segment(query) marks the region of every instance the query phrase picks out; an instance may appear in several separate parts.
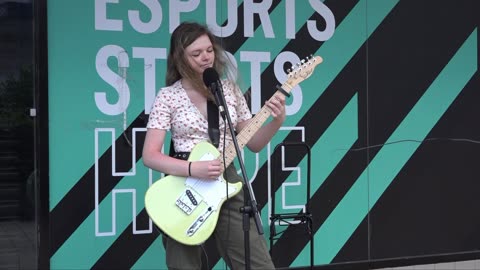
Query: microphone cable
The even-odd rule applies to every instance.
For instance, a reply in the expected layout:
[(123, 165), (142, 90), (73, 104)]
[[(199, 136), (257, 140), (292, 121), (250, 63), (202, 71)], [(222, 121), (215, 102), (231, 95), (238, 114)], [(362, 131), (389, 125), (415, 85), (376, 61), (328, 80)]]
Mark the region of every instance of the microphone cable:
[(407, 142), (412, 142), (421, 144), (422, 143), (432, 141), (443, 141), (460, 142), (464, 142), (476, 144), (480, 144), (480, 141), (472, 139), (466, 138), (459, 138), (439, 137), (434, 137), (430, 138), (427, 138), (423, 140), (411, 139), (405, 139), (388, 142), (384, 143), (367, 146), (347, 149), (343, 148), (344, 149), (338, 149), (338, 151), (362, 151), (381, 147), (385, 146), (390, 145)]
[[(222, 117), (224, 124), (223, 141), (222, 152), (224, 170), (224, 174), (227, 171), (226, 160), (225, 156), (226, 144), (227, 124), (225, 119), (223, 118)], [(230, 233), (231, 215), (231, 211), (229, 206), (227, 209), (227, 232), (226, 239), (227, 243), (225, 243), (226, 247), (230, 241)], [(223, 179), (225, 180), (226, 200), (226, 201), (230, 200), (229, 195), (228, 179)], [(229, 253), (225, 251), (225, 255), (229, 257)]]

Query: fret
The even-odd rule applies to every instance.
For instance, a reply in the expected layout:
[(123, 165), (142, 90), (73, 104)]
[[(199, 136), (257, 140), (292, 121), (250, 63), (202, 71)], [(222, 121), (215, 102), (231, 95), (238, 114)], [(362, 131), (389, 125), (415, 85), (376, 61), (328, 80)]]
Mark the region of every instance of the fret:
[[(270, 107), (264, 106), (249, 122), (236, 137), (237, 137), (237, 142), (240, 149), (244, 149), (243, 148), (258, 130), (265, 122), (271, 114)], [(235, 145), (232, 143), (227, 146), (225, 152), (225, 156), (226, 166), (227, 168), (236, 156), (236, 152)], [(223, 163), (223, 159), (222, 160)]]
[[(320, 64), (324, 60), (319, 56), (318, 56), (308, 58), (308, 61), (302, 60), (300, 65), (298, 64), (288, 71), (287, 80), (281, 87), (283, 91), (276, 91), (270, 99), (276, 98), (277, 95), (284, 95), (283, 90), (288, 94), (297, 84), (309, 77), (312, 73), (316, 65)], [(271, 110), (268, 106), (264, 105), (261, 109), (249, 122), (236, 137), (239, 148), (242, 149), (267, 120), (271, 114)], [(235, 158), (237, 154), (236, 152), (235, 145), (232, 143), (225, 148), (224, 158), (220, 154), (220, 158), (223, 168), (223, 163), (225, 159), (226, 167), (228, 167)]]

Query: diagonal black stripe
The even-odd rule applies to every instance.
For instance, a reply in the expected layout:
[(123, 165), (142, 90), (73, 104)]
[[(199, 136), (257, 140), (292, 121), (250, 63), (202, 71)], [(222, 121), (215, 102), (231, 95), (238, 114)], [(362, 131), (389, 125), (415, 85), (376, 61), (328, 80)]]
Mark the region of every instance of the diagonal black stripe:
[[(133, 234), (133, 223), (131, 223), (122, 233), (106, 252), (99, 259), (92, 267), (92, 269), (130, 269), (135, 264), (138, 259), (136, 256), (130, 256), (130, 251), (141, 250), (145, 251), (155, 240), (159, 235), (159, 231), (154, 228), (152, 234)], [(142, 224), (148, 224), (149, 216), (144, 208), (137, 216), (137, 221)], [(128, 256), (120, 256), (120, 254), (124, 254), (128, 251)], [(131, 267), (126, 268), (126, 264)]]
[[(91, 194), (95, 188), (95, 168), (93, 165), (71, 189), (50, 213), (51, 231), (51, 257), (57, 251), (70, 236), (91, 213), (94, 209), (94, 198), (85, 199), (85, 194)], [(111, 175), (112, 146), (99, 158), (99, 179), (103, 179), (99, 183), (99, 202), (104, 199), (121, 179), (121, 177)], [(131, 153), (131, 148), (121, 135), (115, 143), (118, 153)], [(119, 171), (127, 171), (131, 164), (131, 159), (117, 159), (116, 165)], [(129, 130), (134, 127), (143, 127), (146, 125), (140, 116), (130, 125)], [(141, 151), (136, 152), (136, 161), (141, 157)], [(138, 141), (143, 142), (141, 135)]]
[[(371, 228), (371, 260), (383, 260), (391, 258), (419, 257), (429, 255), (457, 253), (460, 247), (462, 251), (477, 250), (480, 234), (477, 229), (480, 220), (477, 209), (478, 196), (476, 192), (480, 186), (477, 180), (480, 175), (477, 161), (478, 151), (477, 144), (463, 140), (450, 140), (446, 138), (471, 139), (480, 137), (480, 129), (471, 123), (471, 116), (480, 114), (478, 104), (480, 79), (478, 71), (429, 134), (426, 139), (436, 139), (423, 142), (405, 166), (372, 209), (368, 217)], [(362, 233), (358, 228), (334, 259), (338, 262), (350, 260), (357, 247), (366, 244), (366, 240), (359, 237)], [(366, 217), (360, 226), (364, 226), (368, 223)], [(448, 230), (456, 233), (445, 234)]]
[[(284, 50), (288, 50), (296, 53), (299, 55), (308, 55), (317, 50), (322, 43), (312, 39), (305, 26), (304, 25), (297, 34), (297, 38), (288, 43)], [(262, 75), (263, 81), (270, 81), (271, 85), (267, 86), (264, 84), (262, 85), (262, 89), (271, 89), (271, 93), (266, 92), (268, 93), (262, 96), (264, 100), (274, 92), (275, 79), (273, 75), (273, 66), (271, 65), (263, 74), (271, 74), (270, 78), (267, 78), (270, 76)], [(215, 244), (208, 240), (206, 245), (208, 254), (209, 254), (210, 266), (212, 266), (216, 264), (220, 258), (218, 252), (216, 251)], [(341, 21), (347, 15), (351, 8), (355, 5), (358, 0), (352, 0), (351, 6), (344, 5), (340, 8), (343, 8), (342, 12), (336, 13), (336, 17), (337, 21)], [(317, 14), (314, 14), (311, 18), (313, 20), (320, 21), (324, 20)], [(138, 257), (145, 251), (139, 250)], [(288, 137), (293, 140), (296, 135), (292, 135)], [(265, 172), (266, 167), (264, 166), (261, 171)], [(279, 183), (275, 188), (277, 190), (281, 183)], [(261, 206), (266, 204), (259, 201)], [(120, 243), (120, 241), (116, 241), (116, 243)], [(264, 198), (265, 203), (267, 198)], [(254, 187), (255, 191), (257, 189)]]
[[(313, 145), (316, 141), (327, 128), (355, 93), (349, 85), (344, 85), (341, 89), (351, 89), (351, 91), (341, 91), (327, 90), (317, 101), (296, 126), (306, 126), (306, 144)], [(272, 256), (277, 267), (289, 266), (283, 261), (293, 261), (297, 256), (303, 247), (303, 243), (298, 241), (298, 237), (302, 232), (299, 227), (290, 227), (292, 234), (283, 234), (277, 244), (271, 247)], [(291, 51), (300, 56), (308, 55), (316, 51), (324, 43), (312, 39), (305, 25), (297, 32), (297, 38), (288, 43), (283, 51)], [(258, 204), (264, 207), (267, 203), (267, 188), (266, 181), (260, 181), (267, 178), (267, 166), (263, 165), (257, 174), (256, 180), (253, 184)], [(351, 1), (333, 2), (327, 4), (335, 15), (337, 25), (340, 24), (358, 2), (357, 0), (349, 0)], [(262, 92), (267, 93), (261, 97), (267, 100), (275, 91), (274, 84), (266, 85), (270, 82), (276, 81), (273, 75), (273, 66), (271, 65), (262, 76)], [(271, 189), (276, 191), (289, 175), (289, 173), (279, 171)], [(288, 164), (297, 164), (305, 157), (299, 152), (289, 157), (292, 161)], [(300, 141), (294, 131), (285, 138), (285, 141)], [(357, 85), (364, 85), (362, 79), (366, 76), (360, 76), (363, 72), (357, 72)], [(318, 14), (314, 14), (310, 19), (321, 23), (324, 20)], [(288, 247), (281, 245), (282, 242), (288, 243)], [(272, 169), (279, 164), (272, 164)], [(365, 63), (359, 60), (358, 65)], [(307, 128), (315, 125), (315, 129)], [(280, 154), (274, 152), (271, 156)], [(282, 247), (281, 253), (277, 247)], [(340, 83), (345, 83), (347, 81), (340, 81)], [(349, 84), (355, 83), (350, 80)]]
[[(365, 95), (368, 94), (368, 115), (369, 125), (365, 121), (366, 104), (360, 103), (360, 122), (360, 138), (353, 148), (366, 145), (367, 137), (371, 144), (383, 143), (395, 129), (398, 124), (405, 116), (458, 48), (462, 41), (470, 34), (473, 29), (472, 23), (468, 19), (458, 20), (453, 27), (454, 31), (449, 36), (450, 42), (445, 42), (444, 35), (438, 32), (446, 22), (442, 19), (449, 14), (447, 6), (443, 6), (445, 11), (426, 9), (416, 11), (420, 14), (412, 14), (413, 6), (405, 2), (401, 2), (387, 18), (368, 41), (369, 46), (369, 90), (367, 94), (364, 89), (359, 92), (361, 102), (365, 100)], [(358, 152), (350, 152), (335, 169), (312, 199), (314, 218), (314, 232), (320, 227), (339, 202), (374, 155), (378, 152), (379, 148), (372, 148), (367, 152), (369, 159)], [(293, 262), (294, 256), (288, 257), (290, 253), (298, 254), (308, 242), (304, 239), (293, 241), (294, 229), (288, 229), (274, 247), (272, 251), (278, 251), (281, 265), (289, 265)], [(339, 86), (341, 80), (357, 87), (355, 72), (363, 69), (352, 67), (358, 61), (357, 57), (363, 58), (361, 50), (332, 84), (325, 94), (332, 90), (339, 94), (346, 86)], [(314, 115), (320, 115), (322, 111), (311, 109), (301, 122), (306, 126), (314, 125), (318, 126), (317, 121), (313, 124)], [(398, 34), (403, 32), (396, 28), (403, 28), (411, 36), (417, 37), (422, 46)], [(367, 254), (358, 254), (359, 251), (350, 249), (349, 258), (341, 257), (345, 261), (360, 257), (366, 258)], [(406, 26), (404, 19), (407, 13), (411, 23), (420, 27)], [(392, 47), (386, 47), (401, 50), (400, 55), (395, 51), (385, 50), (385, 44), (391, 43)], [(431, 13), (437, 14), (432, 22), (430, 16), (424, 16)], [(425, 18), (431, 21), (430, 25), (424, 23)], [(336, 101), (329, 102), (325, 95), (326, 104), (332, 104)], [(366, 236), (357, 238), (367, 242)], [(315, 141), (309, 133), (309, 141)], [(407, 70), (410, 77), (404, 77)], [(328, 110), (332, 109), (330, 105), (326, 105)], [(461, 14), (461, 8), (455, 10)], [(366, 234), (365, 230), (358, 232)], [(417, 57), (412, 58), (409, 53)], [(419, 74), (415, 76), (410, 74)]]
[[(242, 2), (239, 6), (237, 10), (237, 16), (238, 20), (237, 24), (238, 26), (235, 31), (231, 36), (223, 38), (221, 40), (224, 47), (228, 51), (232, 53), (237, 52), (240, 48), (249, 38), (244, 36), (244, 27), (243, 29), (244, 21), (244, 17), (243, 13), (244, 9), (244, 3)], [(269, 14), (274, 10), (281, 1), (282, 0), (273, 0), (271, 6), (268, 11)], [(257, 15), (254, 18), (254, 29), (257, 29), (260, 25), (260, 21)], [(226, 25), (226, 21), (225, 23), (222, 25)]]
[[(305, 140), (308, 145), (313, 146), (330, 125), (341, 112), (346, 104), (350, 101), (357, 92), (358, 89), (364, 87), (365, 83), (365, 49), (361, 48), (358, 53), (349, 63), (346, 68), (332, 83), (315, 103), (298, 124), (298, 126), (305, 126)], [(345, 170), (334, 171), (324, 183), (320, 189), (311, 197), (311, 213), (313, 214), (314, 222), (313, 226), (315, 229), (319, 227), (319, 222), (323, 222), (328, 216), (351, 186), (356, 178), (360, 175), (367, 164), (365, 153), (361, 152), (354, 152), (348, 154), (337, 166), (341, 168), (349, 168)], [(308, 242), (307, 238), (299, 239), (298, 236), (300, 228), (291, 225), (283, 234), (271, 249), (277, 266), (289, 266)], [(360, 137), (354, 147), (366, 144)], [(365, 99), (365, 95), (358, 92), (360, 101)], [(293, 140), (290, 135), (284, 140), (288, 141)], [(321, 164), (310, 164), (316, 167), (321, 166)], [(342, 179), (337, 182), (333, 181), (329, 179)], [(280, 178), (280, 182), (283, 182), (285, 178)], [(314, 151), (311, 155), (315, 155)], [(315, 181), (314, 177), (311, 181)]]
[[(82, 198), (82, 194), (87, 194), (94, 189), (94, 167), (92, 166), (70, 191), (65, 196), (50, 213), (50, 217), (54, 225), (52, 237), (52, 243), (51, 256), (54, 254), (83, 221), (94, 209), (93, 199), (84, 204), (77, 203)], [(145, 252), (145, 246), (132, 244), (139, 239), (130, 237), (132, 223), (128, 227), (112, 245), (99, 262), (98, 267), (118, 264), (124, 266), (131, 265)], [(102, 172), (109, 172), (109, 169), (101, 170), (101, 184), (100, 188), (101, 192), (100, 200), (103, 200), (121, 179), (121, 177), (115, 177)], [(235, 33), (231, 36), (223, 39), (227, 49), (231, 52), (237, 51), (247, 39), (243, 37), (243, 27), (238, 27)], [(99, 162), (102, 168), (111, 168), (111, 146), (100, 159)], [(111, 256), (110, 249), (115, 250), (121, 250), (124, 246), (129, 247), (129, 258)], [(130, 125), (129, 130), (135, 127), (145, 127), (145, 115), (142, 114)], [(117, 166), (124, 168), (128, 168), (130, 160), (117, 159)], [(239, 25), (243, 25), (243, 2), (238, 9)], [(212, 257), (219, 258), (218, 253), (212, 244), (206, 246), (212, 246), (208, 250)], [(130, 150), (125, 144), (121, 144), (125, 147), (118, 147), (117, 141), (117, 151), (120, 153), (125, 153)], [(281, 1), (277, 0), (272, 3), (271, 12)], [(253, 27), (257, 28), (260, 24), (257, 19)], [(147, 237), (146, 241), (151, 243), (155, 239)], [(140, 153), (137, 153), (136, 159), (141, 158)], [(140, 139), (136, 141), (142, 144), (144, 140)]]
[[(301, 57), (309, 55), (316, 51), (324, 43), (313, 39), (308, 32), (306, 24), (300, 28), (296, 35), (296, 38), (292, 40), (284, 47), (283, 51), (292, 51)], [(267, 166), (265, 163), (257, 173), (256, 179), (252, 185), (259, 207), (259, 212), (267, 203), (267, 187), (266, 183), (267, 175)], [(270, 64), (265, 70), (262, 75), (262, 100), (264, 101), (271, 97), (276, 90), (275, 85), (278, 84), (273, 72), (273, 64)], [(342, 1), (342, 4), (337, 3), (331, 4), (327, 4), (334, 14), (338, 25), (343, 20), (358, 2), (358, 0), (350, 0), (348, 1)], [(320, 130), (324, 131), (337, 114), (333, 111), (317, 112), (312, 113), (308, 112), (306, 113), (311, 116), (322, 115), (331, 115), (330, 121), (325, 121)], [(281, 176), (276, 181), (276, 185), (272, 187), (272, 190), (277, 190), (288, 176), (285, 172), (280, 172)], [(299, 141), (298, 135), (294, 132), (286, 137), (285, 141)], [(308, 19), (323, 23), (323, 18), (319, 15), (315, 13)], [(353, 91), (349, 98), (339, 98), (344, 101), (334, 102), (333, 104), (346, 104), (353, 94)], [(304, 156), (299, 152), (295, 155), (297, 164)], [(300, 251), (295, 252), (291, 252), (287, 255), (296, 257)], [(321, 108), (327, 108), (329, 104), (327, 101)], [(307, 143), (312, 146), (314, 142), (309, 141), (307, 136)], [(334, 111), (340, 112), (343, 107), (339, 105), (339, 109)], [(297, 126), (308, 126), (300, 122)], [(217, 261), (221, 258), (209, 258), (213, 260)], [(318, 120), (314, 125), (319, 126)], [(318, 119), (318, 117), (312, 117), (311, 119)], [(276, 266), (279, 266), (277, 261), (275, 261)], [(287, 248), (288, 252), (293, 249)], [(329, 92), (333, 95), (334, 91)], [(278, 153), (272, 153), (273, 156)], [(332, 102), (330, 98), (328, 102)], [(349, 87), (345, 89), (351, 89)]]
[[(297, 33), (296, 38), (292, 40), (284, 47), (283, 51), (292, 51), (301, 57), (303, 56), (307, 56), (318, 50), (318, 48), (324, 43), (313, 39), (308, 32), (306, 24), (304, 24)], [(267, 175), (267, 167), (265, 163), (257, 173), (256, 179), (252, 185), (259, 207), (259, 212), (267, 203), (267, 187), (266, 183)], [(271, 97), (276, 90), (275, 85), (278, 84), (273, 72), (273, 64), (270, 64), (262, 74), (262, 100), (264, 101)], [(335, 15), (337, 23), (338, 24), (346, 17), (351, 10), (358, 2), (358, 0), (350, 0), (348, 2), (344, 0), (340, 6), (337, 1), (336, 5), (327, 4)], [(209, 260), (214, 262), (210, 265), (215, 265), (221, 257), (215, 252), (217, 251), (208, 249), (214, 254), (209, 255)], [(273, 190), (277, 190), (288, 176), (287, 174), (283, 174), (272, 188)], [(321, 16), (315, 13), (308, 19), (323, 23), (324, 19)], [(288, 135), (285, 141), (299, 141), (295, 132), (289, 135)], [(298, 163), (304, 156), (299, 153), (295, 156), (298, 157), (296, 162)], [(331, 122), (337, 114), (334, 114), (329, 111), (322, 114), (331, 114), (332, 117)], [(295, 257), (298, 255), (299, 251), (288, 254)], [(336, 102), (335, 104), (345, 104), (349, 99), (345, 102)], [(327, 128), (327, 124), (325, 124), (325, 128), (320, 129), (323, 131)], [(312, 142), (307, 141), (308, 144), (312, 146)], [(304, 126), (303, 124), (299, 124), (299, 126)], [(312, 115), (320, 115), (318, 114), (309, 114)], [(325, 104), (325, 107), (329, 104)], [(276, 261), (275, 264), (278, 266)], [(272, 153), (273, 155), (277, 153)]]

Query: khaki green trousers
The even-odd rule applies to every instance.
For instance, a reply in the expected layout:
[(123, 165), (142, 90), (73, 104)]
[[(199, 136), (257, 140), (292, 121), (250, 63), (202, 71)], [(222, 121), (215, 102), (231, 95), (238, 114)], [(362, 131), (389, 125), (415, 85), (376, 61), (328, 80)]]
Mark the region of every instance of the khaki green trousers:
[[(223, 204), (215, 230), (212, 236), (214, 239), (219, 253), (227, 264), (230, 269), (236, 270), (245, 269), (245, 253), (243, 223), (243, 215), (239, 210), (244, 204), (244, 195), (242, 190), (239, 194), (229, 199)], [(202, 256), (208, 264), (216, 263), (209, 260), (208, 255), (202, 250), (203, 246), (190, 246), (179, 243), (169, 237), (163, 235), (163, 242), (166, 252), (166, 259), (167, 265), (170, 270), (179, 269), (201, 269), (202, 265)], [(250, 265), (251, 269), (262, 269), (260, 270), (275, 269), (270, 256), (264, 236), (258, 234), (254, 219), (250, 217), (250, 228), (249, 232), (250, 250)], [(224, 174), (226, 179), (230, 182), (235, 182), (242, 181), (240, 177), (237, 173), (235, 167), (231, 164)], [(208, 265), (209, 269), (216, 265)]]

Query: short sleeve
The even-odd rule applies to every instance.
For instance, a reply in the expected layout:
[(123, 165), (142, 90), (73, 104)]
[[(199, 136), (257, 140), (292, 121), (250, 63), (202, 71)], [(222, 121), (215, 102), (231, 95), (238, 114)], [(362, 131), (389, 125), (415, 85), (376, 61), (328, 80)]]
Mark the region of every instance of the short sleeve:
[(169, 100), (172, 96), (167, 95), (163, 88), (158, 93), (152, 106), (147, 125), (147, 128), (170, 130), (171, 128), (171, 109), (168, 104), (170, 104)]

